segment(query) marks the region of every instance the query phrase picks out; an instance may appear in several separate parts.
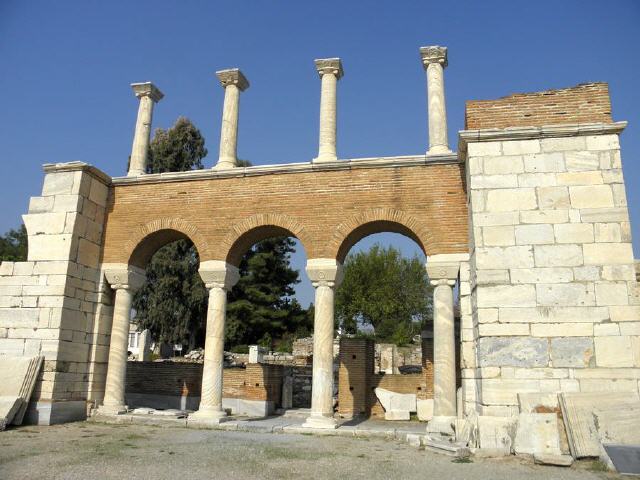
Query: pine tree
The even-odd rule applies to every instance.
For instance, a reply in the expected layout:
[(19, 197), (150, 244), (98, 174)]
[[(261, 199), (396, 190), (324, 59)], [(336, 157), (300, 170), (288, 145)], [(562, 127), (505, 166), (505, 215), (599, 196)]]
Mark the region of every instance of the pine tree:
[(421, 330), (432, 315), (432, 295), (423, 262), (416, 257), (409, 259), (402, 257), (400, 251), (392, 247), (384, 248), (376, 244), (367, 252), (359, 252), (349, 255), (344, 264), (344, 280), (336, 294), (336, 319), (347, 333), (357, 333), (359, 325), (370, 325), (375, 329), (375, 338), (400, 344), (409, 343), (411, 338)]
[[(134, 296), (133, 307), (136, 312), (135, 320), (141, 329), (148, 328), (155, 339), (167, 343), (184, 343), (192, 347), (203, 343), (208, 293), (198, 273), (199, 261), (198, 254), (192, 243), (187, 240), (179, 240), (162, 247), (153, 256), (146, 268), (147, 282)], [(202, 159), (207, 153), (204, 143), (204, 139), (197, 128), (187, 118), (179, 117), (174, 126), (167, 130), (157, 129), (150, 146), (148, 173), (158, 173), (172, 171), (183, 171), (203, 168)]]

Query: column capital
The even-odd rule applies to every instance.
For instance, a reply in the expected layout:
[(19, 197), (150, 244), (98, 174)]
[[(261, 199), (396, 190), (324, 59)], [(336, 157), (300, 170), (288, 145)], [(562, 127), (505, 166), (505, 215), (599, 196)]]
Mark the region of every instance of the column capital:
[(456, 283), (460, 268), (461, 262), (469, 260), (469, 254), (440, 254), (427, 257), (426, 269), (431, 285), (435, 286), (440, 285), (448, 285), (452, 286)]
[(103, 267), (105, 278), (111, 288), (115, 290), (122, 289), (135, 291), (142, 287), (146, 280), (146, 275), (143, 269), (131, 265), (123, 264), (105, 264)]
[(133, 90), (136, 97), (139, 98), (147, 96), (151, 98), (155, 103), (159, 102), (164, 96), (164, 95), (153, 83), (149, 82), (145, 82), (141, 83), (132, 83), (131, 87)]
[(421, 57), (425, 70), (429, 64), (436, 63), (442, 65), (443, 68), (447, 67), (448, 63), (447, 47), (435, 46), (424, 46), (420, 48)]
[(331, 74), (335, 75), (338, 80), (344, 75), (344, 72), (340, 58), (327, 58), (325, 59), (315, 59), (315, 65), (320, 77), (321, 77), (325, 74)]
[(339, 286), (343, 279), (343, 265), (334, 259), (324, 258), (319, 258), (317, 259), (308, 259), (306, 267), (306, 272), (314, 287), (323, 286), (335, 287)]
[(209, 260), (200, 263), (199, 273), (205, 285), (208, 289), (217, 288), (221, 288), (229, 291), (239, 280), (240, 276), (238, 268), (224, 261), (218, 260)]
[(248, 81), (242, 72), (237, 68), (232, 69), (228, 69), (217, 71), (216, 74), (222, 86), (225, 88), (230, 85), (236, 85), (240, 91), (246, 90), (250, 85)]

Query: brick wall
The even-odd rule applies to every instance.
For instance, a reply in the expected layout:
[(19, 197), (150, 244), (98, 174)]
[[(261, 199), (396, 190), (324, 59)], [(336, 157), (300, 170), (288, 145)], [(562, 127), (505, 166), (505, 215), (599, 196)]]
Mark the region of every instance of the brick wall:
[[(163, 362), (127, 362), (126, 393), (149, 394), (175, 396), (200, 396), (203, 364)], [(276, 365), (250, 364), (245, 368), (225, 368), (223, 374), (223, 398), (240, 398), (248, 400), (267, 400), (280, 404), (282, 385), (283, 367)]]
[(466, 252), (467, 248), (467, 212), (461, 165), (454, 161), (442, 164), (416, 164), (400, 167), (321, 170), (298, 173), (273, 174), (177, 181), (169, 183), (154, 183), (155, 176), (130, 184), (117, 184), (113, 187), (108, 210), (103, 259), (104, 263), (128, 263), (142, 264), (164, 243), (186, 236), (194, 241), (202, 261), (214, 259), (236, 263), (252, 244), (268, 236), (290, 234), (296, 236), (303, 245), (308, 258), (339, 258), (346, 255), (348, 248), (364, 236), (379, 231), (394, 231), (414, 238), (429, 254)]
[(496, 128), (500, 129), (519, 126), (539, 126), (557, 124), (596, 123), (612, 123), (611, 108), (607, 83), (586, 83), (574, 87), (531, 93), (520, 93), (493, 100), (475, 100), (466, 102), (465, 123), (465, 129), (483, 129)]

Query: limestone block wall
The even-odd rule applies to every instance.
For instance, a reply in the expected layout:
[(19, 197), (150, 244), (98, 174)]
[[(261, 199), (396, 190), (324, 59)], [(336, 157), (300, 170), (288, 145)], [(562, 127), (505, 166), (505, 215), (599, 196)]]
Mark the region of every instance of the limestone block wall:
[(45, 177), (41, 196), (31, 198), (29, 212), (23, 218), (28, 234), (28, 262), (3, 262), (0, 266), (0, 354), (21, 356), (44, 355), (44, 366), (36, 385), (27, 417), (28, 421), (46, 424), (85, 417), (88, 401), (92, 396), (92, 385), (104, 378), (111, 321), (111, 300), (109, 291), (103, 284), (99, 263), (110, 178), (97, 170), (79, 162), (45, 166)]
[[(471, 402), (474, 383), (478, 411), (485, 415), (510, 415), (517, 412), (517, 394), (523, 392), (638, 391), (640, 379), (640, 311), (618, 135), (626, 125), (622, 123), (566, 125), (461, 132), (462, 145), (466, 150), (470, 213), (471, 319), (463, 320), (463, 359), (467, 402)], [(475, 365), (472, 358), (474, 346), (466, 344), (466, 338), (475, 338)]]

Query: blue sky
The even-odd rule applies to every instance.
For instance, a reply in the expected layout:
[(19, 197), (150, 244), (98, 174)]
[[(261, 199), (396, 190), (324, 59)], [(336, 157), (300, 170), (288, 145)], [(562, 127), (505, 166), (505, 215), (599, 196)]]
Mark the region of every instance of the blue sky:
[[(423, 153), (427, 145), (425, 76), (419, 60), (418, 46), (434, 44), (449, 46), (449, 66), (445, 72), (450, 144), (455, 147), (458, 130), (463, 128), (464, 100), (495, 98), (516, 92), (536, 91), (602, 80), (610, 84), (614, 119), (631, 122), (622, 136), (623, 161), (636, 250), (640, 255), (640, 121), (640, 83), (640, 1), (465, 1), (321, 1), (234, 1), (36, 1), (0, 0), (0, 233), (18, 225), (31, 197), (41, 191), (43, 163), (79, 160), (95, 165), (112, 176), (124, 175), (130, 151), (137, 104), (128, 84), (151, 79), (167, 95), (156, 108), (153, 127), (169, 127), (180, 114), (188, 117), (202, 130), (210, 153), (204, 164), (211, 166), (217, 157), (223, 91), (214, 76), (216, 70), (240, 66), (252, 85), (242, 96), (238, 155), (257, 164), (309, 161), (317, 152), (319, 84), (313, 58), (340, 56), (346, 72), (339, 85), (339, 116), (338, 155), (343, 158)], [(311, 288), (306, 282), (300, 289), (303, 303), (310, 299)], [(416, 249), (409, 240), (399, 244), (409, 255)], [(396, 236), (381, 236), (382, 241), (395, 243)]]

